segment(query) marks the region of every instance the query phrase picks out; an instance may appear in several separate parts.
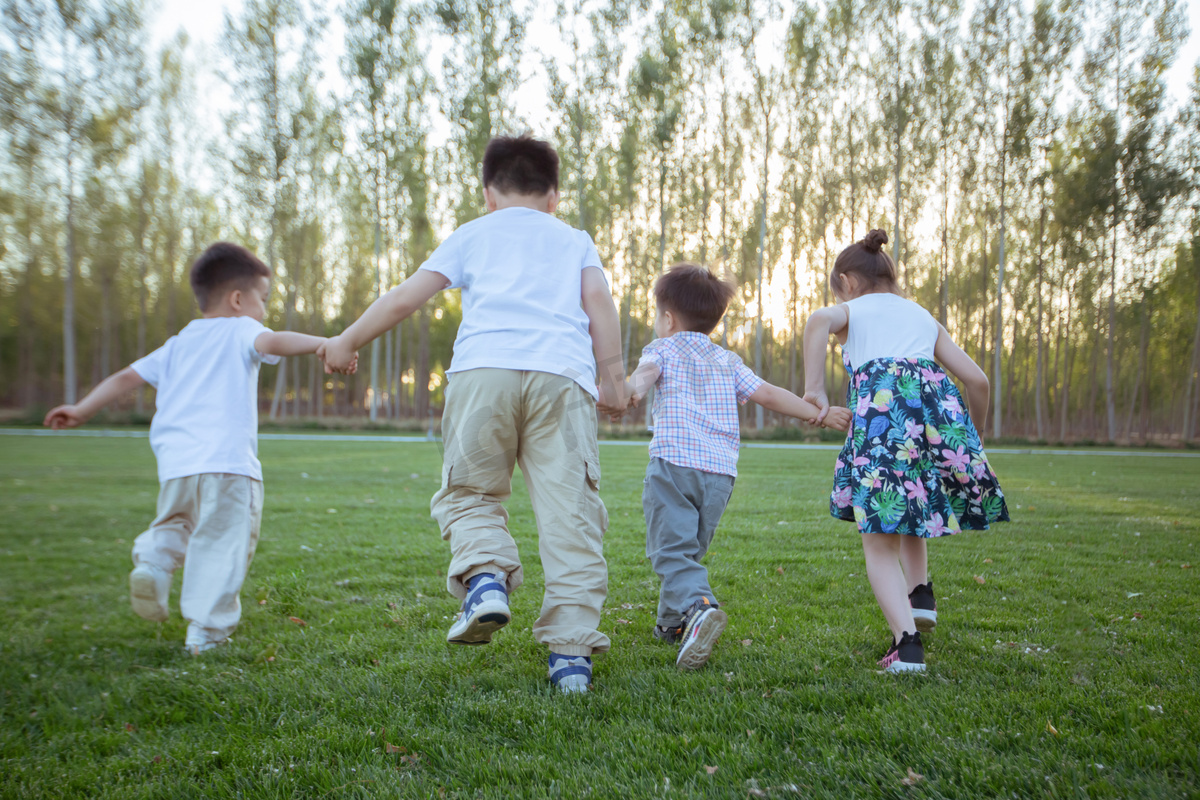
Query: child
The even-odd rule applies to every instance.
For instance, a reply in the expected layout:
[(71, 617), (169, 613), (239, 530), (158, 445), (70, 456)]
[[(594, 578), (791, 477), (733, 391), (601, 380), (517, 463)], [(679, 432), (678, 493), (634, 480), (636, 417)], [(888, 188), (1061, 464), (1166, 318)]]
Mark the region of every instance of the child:
[(130, 585), (132, 610), (145, 619), (161, 622), (167, 618), (172, 572), (184, 567), (179, 609), (188, 623), (185, 647), (194, 656), (227, 642), (240, 619), (239, 594), (258, 540), (263, 497), (261, 465), (257, 457), (257, 390), (260, 362), (277, 363), (280, 356), (314, 353), (325, 338), (290, 332), (273, 332), (262, 325), (270, 288), (270, 270), (244, 247), (220, 241), (206, 249), (191, 266), (190, 281), (202, 315), (153, 352), (98, 384), (79, 404), (58, 406), (47, 414), (44, 424), (57, 430), (82, 425), (104, 406), (147, 383), (157, 388), (156, 411), (151, 424), (150, 443), (156, 457), (161, 488), (154, 522), (135, 540)]
[[(736, 475), (740, 433), (737, 406), (751, 400), (779, 413), (813, 422), (821, 410), (787, 390), (762, 381), (734, 355), (708, 338), (721, 319), (736, 289), (701, 266), (680, 262), (660, 276), (653, 287), (658, 310), (654, 328), (658, 337), (644, 349), (639, 365), (629, 380), (632, 405), (638, 403), (652, 385), (656, 389), (653, 407), (653, 436), (643, 495), (643, 505), (647, 528), (646, 552), (661, 583), (655, 637), (681, 646), (675, 664), (682, 669), (697, 669), (705, 663), (727, 622), (726, 612), (719, 609), (702, 561), (730, 497)], [(846, 408), (828, 409), (827, 425), (846, 431), (851, 416)]]
[[(984, 454), (982, 442), (971, 419), (986, 419), (989, 383), (983, 371), (954, 343), (947, 332), (925, 309), (901, 296), (892, 259), (880, 248), (889, 240), (882, 230), (872, 230), (862, 241), (845, 248), (836, 259), (829, 281), (839, 304), (811, 314), (805, 332), (806, 396), (823, 409), (829, 405), (825, 392), (824, 357), (829, 334), (838, 336), (850, 378), (846, 402), (854, 411), (854, 426), (837, 461), (830, 510), (837, 519), (856, 521), (862, 536), (868, 579), (893, 634), (893, 644), (879, 664), (888, 672), (924, 672), (925, 664), (920, 631), (931, 631), (936, 623), (936, 604), (927, 572), (926, 539), (958, 532), (962, 528), (984, 531), (993, 522), (1009, 520), (1004, 497)], [(962, 397), (941, 369), (946, 369), (966, 386), (969, 410), (963, 408)]]
[[(601, 550), (608, 517), (598, 492), (600, 473), (596, 433), (596, 400), (608, 414), (626, 407), (618, 315), (592, 238), (552, 217), (558, 203), (559, 158), (549, 143), (523, 136), (493, 138), (486, 147), (481, 174), (487, 215), (456, 228), (412, 277), (386, 294), (319, 353), (334, 371), (349, 363), (355, 351), (404, 319), (440, 290), (461, 287), (463, 314), (454, 347), (442, 423), (444, 450), (442, 487), (431, 500), (431, 511), (453, 551), (446, 586), (462, 603), (461, 614), (448, 630), (449, 643), (484, 644), (512, 619), (507, 596), (523, 583), (522, 566), (502, 503), (510, 497), (514, 463), (521, 464), (534, 510), (545, 577), (545, 597), (533, 631), (536, 640), (549, 646), (549, 678), (562, 692), (586, 692), (592, 676), (591, 655), (609, 649), (609, 639), (597, 629), (607, 589), (607, 566)], [(596, 383), (596, 364), (601, 365), (599, 392)]]

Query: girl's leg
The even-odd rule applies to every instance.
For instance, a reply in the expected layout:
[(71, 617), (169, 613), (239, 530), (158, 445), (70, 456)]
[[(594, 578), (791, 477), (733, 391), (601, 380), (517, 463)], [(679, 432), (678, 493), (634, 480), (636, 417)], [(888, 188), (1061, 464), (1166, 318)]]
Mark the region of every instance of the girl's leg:
[(908, 590), (904, 572), (901, 567), (900, 556), (902, 535), (866, 533), (862, 535), (867, 575), (877, 601), (897, 642), (905, 632), (917, 632), (908, 598)]
[(927, 542), (924, 538), (912, 536), (900, 536), (900, 561), (907, 583), (907, 593), (910, 594), (918, 586), (928, 582)]

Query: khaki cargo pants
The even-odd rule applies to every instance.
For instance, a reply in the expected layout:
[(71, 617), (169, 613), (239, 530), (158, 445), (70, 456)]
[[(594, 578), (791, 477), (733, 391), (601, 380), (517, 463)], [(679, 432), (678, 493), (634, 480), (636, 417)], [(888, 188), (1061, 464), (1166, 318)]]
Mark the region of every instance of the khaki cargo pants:
[(600, 473), (596, 433), (595, 400), (571, 378), (542, 372), (501, 369), (476, 369), (450, 374), (443, 420), (444, 461), (442, 487), (431, 501), (431, 511), (453, 552), (446, 585), (455, 597), (465, 598), (467, 580), (483, 572), (506, 575), (510, 593), (524, 581), (517, 545), (507, 528), (508, 515), (502, 504), (510, 497), (514, 464), (519, 464), (526, 481), (536, 521), (546, 587), (540, 615), (533, 627), (535, 639), (563, 655), (584, 656), (609, 649), (609, 639), (598, 631), (601, 609), (607, 593), (607, 565), (602, 553), (602, 538), (609, 519), (598, 492)]

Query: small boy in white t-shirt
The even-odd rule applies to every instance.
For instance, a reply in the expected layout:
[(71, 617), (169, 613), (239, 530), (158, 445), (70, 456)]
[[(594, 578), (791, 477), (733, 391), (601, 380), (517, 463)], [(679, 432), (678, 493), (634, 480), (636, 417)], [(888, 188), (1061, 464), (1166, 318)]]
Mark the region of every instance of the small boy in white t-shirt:
[(134, 542), (130, 584), (132, 609), (145, 620), (165, 621), (173, 571), (184, 567), (179, 609), (188, 623), (185, 647), (194, 656), (226, 642), (241, 618), (239, 594), (258, 540), (263, 498), (262, 473), (257, 454), (257, 389), (260, 363), (278, 363), (280, 356), (314, 353), (326, 338), (291, 332), (273, 332), (262, 325), (270, 288), (270, 270), (246, 248), (222, 241), (207, 248), (193, 263), (189, 278), (202, 315), (152, 353), (102, 381), (79, 404), (58, 406), (47, 414), (44, 424), (55, 429), (80, 427), (106, 405), (147, 383), (158, 390), (149, 439), (157, 460), (160, 485), (156, 519)]
[(546, 591), (533, 636), (550, 649), (549, 678), (561, 692), (584, 692), (592, 679), (591, 655), (609, 649), (609, 639), (597, 629), (607, 589), (607, 568), (601, 549), (608, 516), (598, 493), (600, 474), (596, 432), (596, 407), (609, 414), (624, 409), (627, 400), (617, 311), (596, 249), (589, 235), (553, 217), (558, 201), (559, 156), (549, 144), (524, 136), (492, 138), (484, 155), (482, 175), (488, 214), (455, 229), (413, 276), (375, 302), (362, 317), (318, 351), (329, 369), (339, 370), (350, 364), (355, 351), (404, 319), (442, 289), (461, 288), (463, 313), (449, 370), (443, 421), (444, 461), (442, 485), (430, 508), (452, 550), (447, 587), (462, 603), (462, 612), (447, 632), (449, 643), (484, 644), (512, 619), (507, 596), (521, 585), (524, 572), (502, 503), (510, 496), (514, 465), (520, 463), (536, 518)]

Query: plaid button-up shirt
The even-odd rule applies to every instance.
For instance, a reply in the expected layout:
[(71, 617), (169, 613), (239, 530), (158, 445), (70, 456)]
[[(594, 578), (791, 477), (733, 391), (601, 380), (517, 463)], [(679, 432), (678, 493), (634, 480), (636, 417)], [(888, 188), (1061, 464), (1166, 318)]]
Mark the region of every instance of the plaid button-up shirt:
[(655, 385), (650, 456), (660, 458), (674, 465), (714, 473), (735, 476), (740, 439), (738, 405), (745, 403), (764, 382), (735, 355), (711, 341), (706, 334), (695, 332), (679, 332), (666, 339), (653, 340), (643, 351), (641, 359), (656, 364), (662, 372)]

